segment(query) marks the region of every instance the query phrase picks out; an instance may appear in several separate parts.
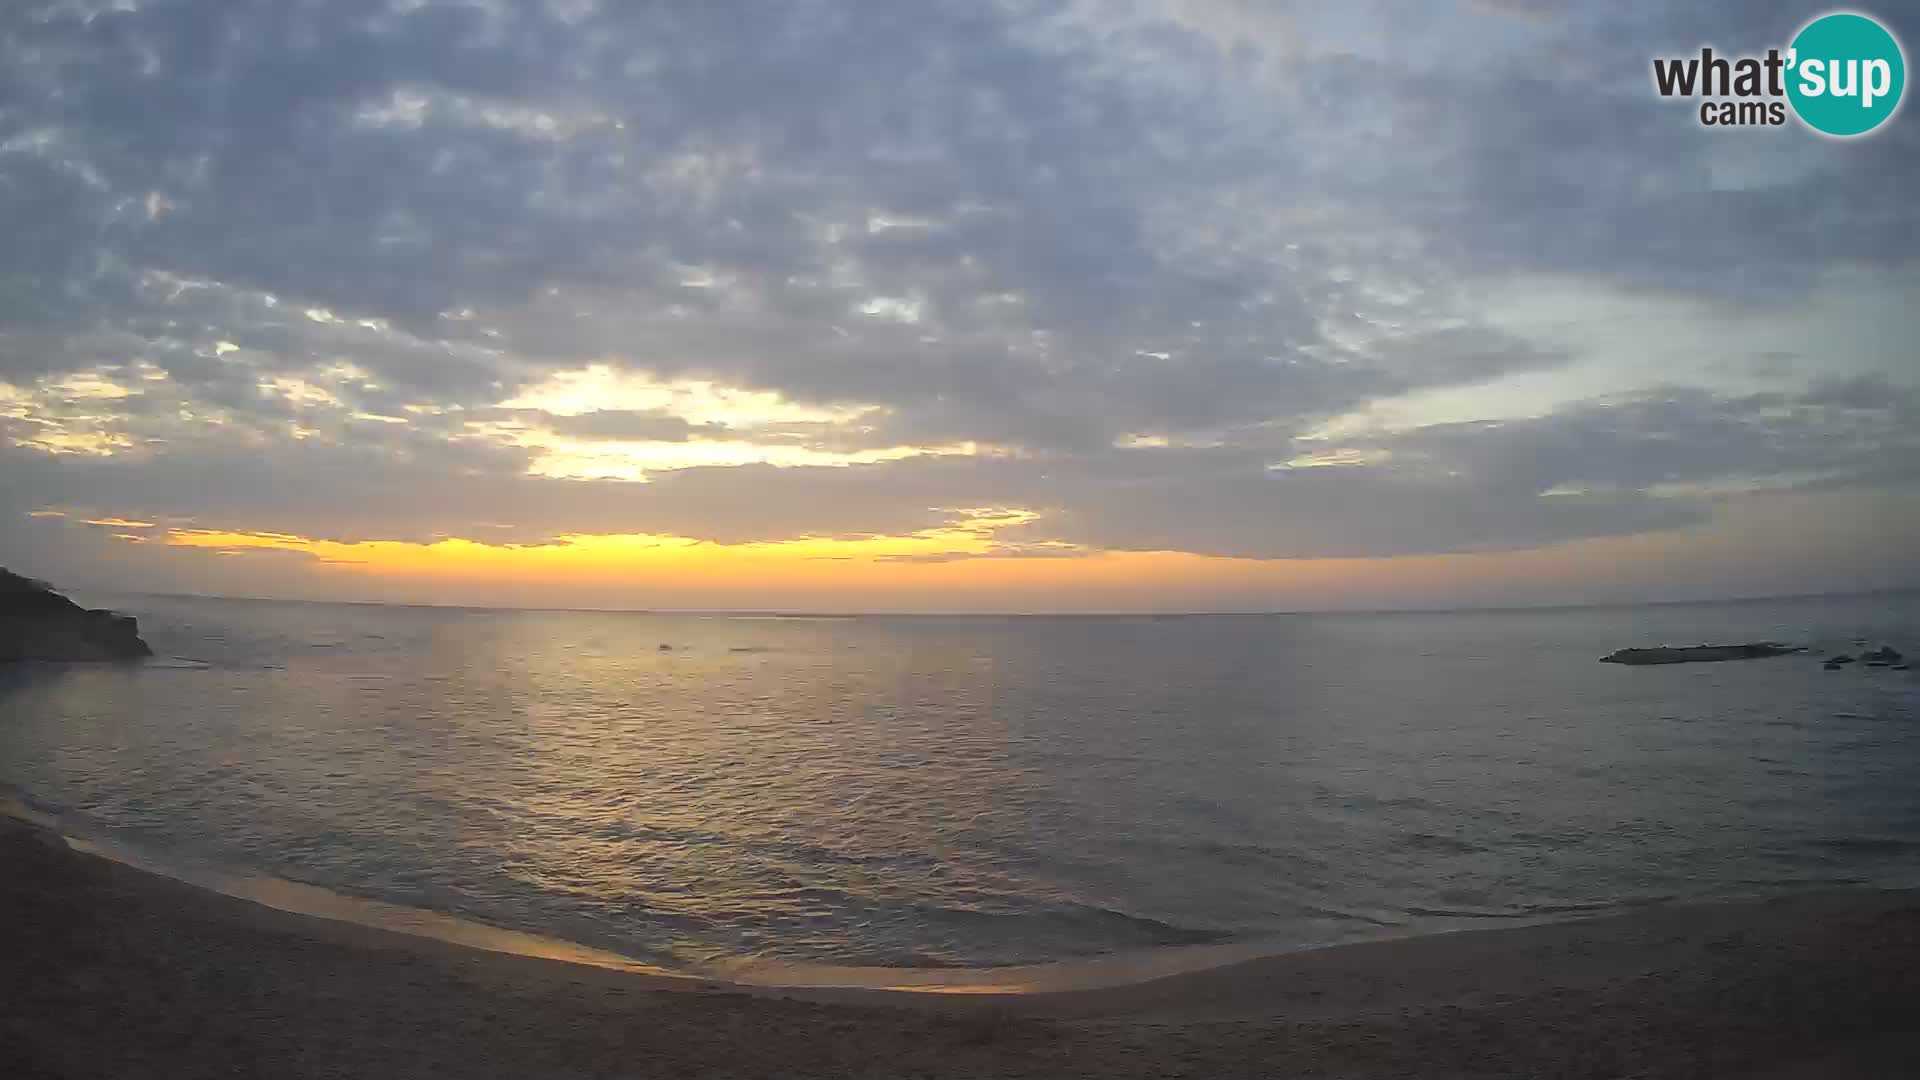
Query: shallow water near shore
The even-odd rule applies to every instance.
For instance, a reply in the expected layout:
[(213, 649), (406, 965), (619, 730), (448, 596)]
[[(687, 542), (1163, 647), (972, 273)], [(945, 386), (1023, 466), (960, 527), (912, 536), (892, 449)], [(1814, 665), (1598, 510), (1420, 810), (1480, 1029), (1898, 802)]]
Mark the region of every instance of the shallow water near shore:
[(1021, 995), (1114, 988), (1334, 945), (1386, 941), (1439, 933), (1551, 923), (1555, 916), (1519, 920), (1483, 918), (1427, 919), (1407, 928), (1364, 931), (1341, 941), (1290, 942), (1277, 940), (1137, 949), (1078, 959), (1009, 966), (913, 968), (756, 960), (727, 961), (707, 970), (672, 969), (647, 964), (619, 954), (537, 934), (503, 928), (442, 913), (358, 897), (299, 882), (242, 873), (234, 869), (165, 856), (75, 834), (71, 824), (15, 796), (0, 792), (0, 818), (26, 822), (72, 850), (277, 910), (488, 951), (589, 966), (687, 985), (783, 989), (832, 989), (956, 995)]
[[(596, 949), (643, 966), (777, 982), (885, 984), (963, 986), (970, 970), (1106, 957), (1116, 972), (1147, 956), (1203, 958), (1673, 901), (1746, 898), (1836, 887), (1920, 885), (1920, 680), (1886, 669), (1823, 672), (1818, 659), (1862, 640), (1920, 653), (1910, 594), (1713, 605), (1380, 615), (1057, 618), (786, 618), (408, 608), (147, 597), (87, 597), (135, 613), (163, 662), (131, 668), (30, 665), (0, 673), (0, 782), (90, 838), (173, 863), (292, 883)], [(1807, 656), (1635, 670), (1595, 662), (1621, 646), (1762, 639), (1811, 645)]]

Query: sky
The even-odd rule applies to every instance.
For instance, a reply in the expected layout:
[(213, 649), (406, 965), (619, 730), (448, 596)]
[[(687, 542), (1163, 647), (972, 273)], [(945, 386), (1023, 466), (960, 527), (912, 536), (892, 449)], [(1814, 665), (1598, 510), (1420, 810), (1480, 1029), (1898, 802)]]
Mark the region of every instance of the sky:
[[(1831, 140), (1800, 126), (1715, 130), (1652, 90), (1651, 58), (1781, 47), (1821, 8), (1789, 3), (1291, 2), (1242, 0), (764, 0), (760, 2), (75, 0), (0, 8), (0, 562), (71, 588), (525, 606), (953, 611), (1188, 611), (1490, 606), (1708, 598), (1920, 585), (1920, 121), (1908, 107), (1868, 137)], [(1906, 42), (1920, 41), (1920, 9), (1906, 2), (1869, 9)]]

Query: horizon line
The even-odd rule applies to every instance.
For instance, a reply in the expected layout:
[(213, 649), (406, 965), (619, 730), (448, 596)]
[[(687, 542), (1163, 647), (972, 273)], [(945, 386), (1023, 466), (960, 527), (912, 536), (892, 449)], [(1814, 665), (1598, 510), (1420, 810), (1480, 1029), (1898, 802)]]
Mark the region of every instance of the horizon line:
[(1495, 613), (1776, 602), (1920, 593), (1920, 584), (1873, 588), (1684, 599), (1593, 601), (1425, 607), (1348, 608), (1241, 610), (964, 611), (960, 610), (840, 611), (792, 608), (633, 608), (440, 603), (355, 599), (324, 599), (97, 588), (77, 590), (125, 596), (266, 603), (294, 603), (369, 606), (457, 611), (524, 612), (796, 618), (1145, 618), (1266, 617), (1320, 615), (1393, 615)]

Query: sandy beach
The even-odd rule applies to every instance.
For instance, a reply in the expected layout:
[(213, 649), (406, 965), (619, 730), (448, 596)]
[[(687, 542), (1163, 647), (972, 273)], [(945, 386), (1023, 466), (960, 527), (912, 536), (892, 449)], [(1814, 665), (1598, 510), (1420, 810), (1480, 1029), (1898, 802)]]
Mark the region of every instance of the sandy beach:
[(1060, 993), (950, 995), (862, 990), (777, 990), (639, 975), (494, 952), (271, 909), (71, 850), (56, 833), (8, 820), (0, 826), (0, 1061), (17, 1077), (688, 1077), (1021, 1077), (1234, 1076), (1373, 1077), (1905, 1077), (1920, 1071), (1920, 894), (1890, 892), (1835, 894), (1764, 904), (1682, 907), (1556, 924), (1448, 934), (1282, 955), (1132, 985)]

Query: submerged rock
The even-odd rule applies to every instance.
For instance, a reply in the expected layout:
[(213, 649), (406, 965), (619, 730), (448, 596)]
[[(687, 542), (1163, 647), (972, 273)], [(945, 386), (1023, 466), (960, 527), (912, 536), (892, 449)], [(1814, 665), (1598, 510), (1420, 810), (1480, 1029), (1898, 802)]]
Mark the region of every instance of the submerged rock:
[(1899, 662), (1904, 658), (1901, 653), (1889, 646), (1883, 646), (1879, 649), (1862, 654), (1862, 659), (1870, 663), (1885, 663), (1890, 664)]
[(92, 661), (137, 659), (151, 655), (151, 650), (139, 636), (135, 618), (109, 611), (83, 609), (45, 584), (0, 568), (0, 662), (31, 660), (54, 661)]
[(1731, 645), (1701, 645), (1686, 647), (1663, 647), (1623, 649), (1600, 659), (1606, 663), (1615, 663), (1634, 666), (1755, 659), (1805, 652), (1804, 647), (1789, 646), (1773, 642), (1756, 642)]

